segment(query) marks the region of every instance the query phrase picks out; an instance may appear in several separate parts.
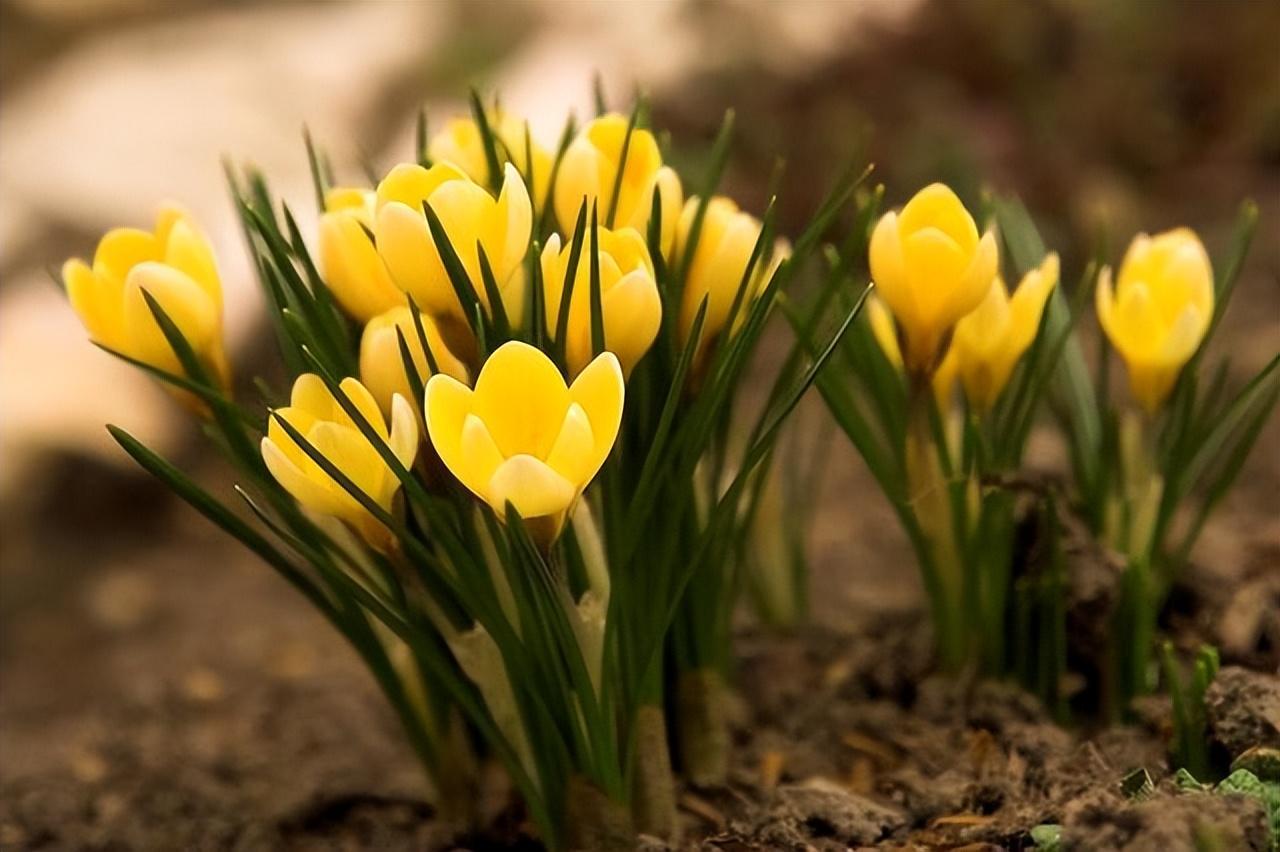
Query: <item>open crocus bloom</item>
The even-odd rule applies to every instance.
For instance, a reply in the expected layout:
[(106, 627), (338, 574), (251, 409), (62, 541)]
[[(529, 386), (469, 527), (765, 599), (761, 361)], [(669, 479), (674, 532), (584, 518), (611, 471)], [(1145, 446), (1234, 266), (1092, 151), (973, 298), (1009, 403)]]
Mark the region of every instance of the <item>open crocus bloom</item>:
[(433, 376), (426, 386), (425, 415), (431, 442), (449, 471), (465, 486), (504, 518), (508, 501), (525, 520), (534, 538), (545, 547), (555, 540), (571, 507), (607, 458), (619, 431), (624, 397), (624, 379), (617, 357), (608, 351), (594, 358), (569, 387), (551, 360), (539, 350), (523, 342), (513, 341), (504, 344), (486, 360), (473, 390), (446, 374)]
[[(533, 194), (540, 208), (545, 201), (552, 165), (551, 153), (530, 136), (527, 123), (512, 115), (499, 110), (492, 110), (488, 115), (491, 129), (499, 144), (497, 153), (500, 163), (505, 155), (532, 186)], [(428, 145), (428, 155), (432, 162), (446, 161), (458, 167), (474, 180), (486, 186), (492, 183), (481, 131), (473, 118), (454, 118), (432, 137)]]
[(918, 192), (899, 213), (887, 212), (873, 230), (869, 247), (870, 269), (880, 297), (895, 317), (905, 345), (903, 355), (907, 372), (917, 375), (930, 374), (937, 365), (947, 334), (959, 319), (976, 308), (988, 292), (998, 267), (998, 252), (994, 232), (989, 231), (980, 237), (974, 221), (954, 193), (943, 184), (933, 184)]
[(468, 327), (468, 318), (447, 273), (423, 212), (424, 201), (435, 211), (469, 278), (473, 291), (486, 311), (491, 309), (480, 270), (478, 245), (483, 247), (510, 322), (517, 326), (523, 314), (525, 279), (522, 266), (532, 234), (532, 209), (526, 186), (513, 164), (506, 164), (503, 187), (497, 199), (455, 165), (443, 161), (427, 169), (415, 164), (396, 165), (378, 186), (375, 231), (378, 251), (397, 286), (412, 295), (419, 308), (450, 328), (442, 328), (455, 351), (461, 351), (458, 340), (449, 334)]
[[(383, 509), (389, 511), (400, 482), (375, 447), (371, 444), (317, 375), (304, 373), (294, 382), (290, 406), (274, 411), (260, 447), (267, 467), (278, 482), (305, 508), (346, 521), (373, 547), (384, 550), (389, 546), (393, 535), (284, 431), (277, 418), (283, 419), (357, 487)], [(340, 388), (406, 468), (413, 464), (419, 441), (416, 419), (408, 402), (397, 394), (391, 404), (390, 429), (371, 393), (356, 379), (348, 378), (340, 382)]]
[(1154, 413), (1170, 392), (1179, 372), (1200, 346), (1214, 313), (1213, 271), (1206, 251), (1194, 232), (1184, 227), (1151, 237), (1143, 233), (1135, 237), (1126, 254), (1114, 289), (1110, 268), (1101, 271), (1096, 292), (1096, 310), (1103, 329), (1126, 363), (1133, 395), (1148, 413)]
[[(659, 148), (651, 132), (634, 128), (627, 143), (628, 119), (618, 114), (608, 114), (591, 121), (566, 150), (559, 169), (554, 190), (555, 212), (562, 231), (571, 232), (582, 204), (596, 204), (600, 224), (617, 228), (630, 227), (647, 236), (655, 190), (660, 193), (661, 225), (661, 247), (664, 254), (670, 252), (683, 200), (683, 189), (677, 173), (662, 164)], [(612, 208), (614, 214), (611, 223), (608, 217)], [(623, 160), (624, 145), (626, 149), (625, 164)]]
[[(633, 229), (610, 230), (600, 226), (598, 230), (599, 260), (604, 349), (617, 355), (625, 375), (629, 375), (636, 364), (650, 348), (661, 326), (662, 306), (651, 259), (643, 238)], [(570, 374), (576, 376), (592, 358), (590, 278), (590, 235), (586, 235), (577, 267), (570, 302), (565, 348)], [(555, 335), (571, 250), (570, 246), (561, 247), (559, 235), (552, 234), (541, 256), (547, 330), (551, 337)]]
[(991, 285), (987, 295), (977, 309), (960, 320), (956, 326), (946, 361), (954, 358), (968, 401), (979, 411), (989, 410), (1005, 387), (1016, 364), (1035, 339), (1046, 302), (1059, 278), (1058, 255), (1052, 253), (1046, 256), (1039, 267), (1027, 272), (1010, 298), (1004, 282), (998, 275)]
[(222, 290), (213, 252), (205, 236), (185, 212), (170, 205), (160, 210), (154, 232), (133, 228), (116, 228), (106, 233), (98, 244), (91, 267), (78, 259), (68, 260), (61, 273), (71, 303), (94, 342), (175, 375), (184, 374), (178, 359), (142, 295), (148, 292), (174, 323), (197, 356), (225, 389), (229, 384), (229, 370), (222, 341)]
[(376, 199), (374, 192), (353, 188), (332, 188), (325, 196), (325, 213), (321, 216), (319, 228), (319, 258), (324, 280), (345, 312), (360, 322), (366, 322), (394, 307), (407, 304), (404, 293), (396, 287), (368, 232), (372, 230)]

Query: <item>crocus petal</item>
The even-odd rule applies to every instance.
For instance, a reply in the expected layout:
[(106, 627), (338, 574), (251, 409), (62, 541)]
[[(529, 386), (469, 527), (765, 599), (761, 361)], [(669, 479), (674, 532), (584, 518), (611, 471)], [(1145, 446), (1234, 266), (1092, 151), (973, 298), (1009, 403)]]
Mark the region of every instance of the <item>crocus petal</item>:
[(507, 163), (503, 185), (497, 204), (494, 220), (493, 247), (486, 243), (486, 252), (494, 251), (489, 258), (500, 286), (520, 268), (528, 249), (532, 232), (532, 208), (528, 191), (522, 178), (513, 164)]
[(595, 358), (577, 377), (569, 388), (569, 396), (587, 414), (595, 441), (595, 470), (599, 468), (607, 457), (616, 439), (622, 418), (625, 390), (623, 374), (617, 358), (611, 352), (604, 352)]
[(270, 437), (264, 437), (261, 442), (261, 450), (264, 461), (269, 471), (285, 490), (308, 509), (328, 515), (340, 515), (346, 507), (341, 498), (328, 487), (317, 480), (308, 477), (287, 453)]
[(400, 394), (396, 394), (392, 397), (390, 426), (388, 444), (393, 453), (403, 466), (409, 469), (412, 465), (419, 445), (419, 435), (417, 419), (411, 404)]
[(460, 477), (460, 481), (475, 493), (483, 498), (486, 494), (487, 484), (504, 459), (483, 421), (474, 414), (468, 414), (464, 421), (460, 442), (460, 450), (465, 462), (465, 478)]
[(941, 183), (934, 183), (921, 190), (904, 206), (899, 219), (901, 232), (904, 238), (924, 228), (934, 228), (942, 231), (955, 243), (962, 253), (969, 254), (978, 242), (978, 232), (974, 221), (960, 200), (950, 188)]
[(464, 482), (468, 468), (461, 444), (463, 425), (472, 408), (473, 392), (467, 386), (450, 376), (439, 374), (431, 377), (426, 386), (424, 415), (431, 443), (446, 466), (459, 480)]
[(520, 341), (511, 341), (504, 344), (490, 356), (482, 368), (475, 387), (473, 410), (485, 423), (505, 458), (526, 453), (545, 459), (558, 433), (570, 400), (570, 394), (559, 371), (548, 357), (538, 349)]
[(63, 265), (62, 277), (72, 306), (89, 332), (91, 338), (101, 344), (117, 350), (123, 350), (125, 343), (122, 308), (123, 284), (96, 275), (83, 261), (74, 258)]
[(523, 518), (534, 518), (556, 515), (565, 511), (578, 494), (573, 485), (542, 461), (527, 454), (519, 454), (504, 461), (497, 469), (488, 484), (487, 501), (501, 514), (509, 501)]
[(222, 292), (216, 264), (212, 249), (205, 237), (196, 231), (187, 218), (179, 218), (173, 224), (169, 231), (163, 259), (164, 263), (183, 272), (204, 289), (210, 300), (220, 312), (222, 305)]
[(546, 460), (547, 465), (579, 489), (584, 487), (598, 470), (598, 456), (589, 418), (579, 404), (574, 403), (569, 406), (561, 431)]
[(116, 228), (107, 232), (100, 241), (94, 256), (93, 265), (95, 272), (117, 282), (122, 282), (133, 267), (142, 262), (160, 260), (162, 248), (152, 233), (134, 228)]

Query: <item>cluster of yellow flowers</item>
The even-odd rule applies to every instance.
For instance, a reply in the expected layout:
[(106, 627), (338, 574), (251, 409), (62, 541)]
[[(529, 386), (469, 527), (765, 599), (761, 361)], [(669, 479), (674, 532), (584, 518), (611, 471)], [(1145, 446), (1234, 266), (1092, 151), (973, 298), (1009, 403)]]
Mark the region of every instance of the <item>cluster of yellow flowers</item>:
[[(551, 187), (552, 157), (515, 118), (497, 112), (489, 123), (506, 157), (495, 198), (482, 132), (473, 120), (452, 120), (427, 146), (432, 165), (397, 164), (374, 189), (330, 188), (319, 224), (319, 261), (323, 278), (342, 310), (363, 327), (359, 350), (359, 378), (344, 379), (341, 389), (406, 467), (413, 464), (422, 434), (455, 478), (502, 515), (509, 501), (544, 542), (556, 536), (570, 508), (610, 453), (621, 423), (625, 381), (660, 333), (664, 306), (646, 236), (657, 193), (664, 261), (688, 263), (680, 304), (672, 306), (680, 345), (685, 345), (703, 300), (708, 304), (695, 364), (701, 364), (718, 338), (735, 330), (745, 311), (729, 316), (763, 226), (726, 197), (708, 201), (694, 249), (686, 258), (700, 200), (685, 197), (678, 174), (664, 164), (654, 135), (614, 113), (594, 119), (567, 147)], [(221, 335), (221, 290), (213, 252), (189, 216), (166, 209), (154, 232), (114, 229), (101, 240), (92, 268), (77, 260), (68, 261), (63, 274), (72, 302), (95, 342), (175, 375), (183, 372), (142, 295), (148, 291), (226, 388), (230, 380)], [(399, 481), (318, 376), (299, 376), (289, 406), (275, 411), (261, 450), (272, 475), (306, 508), (345, 520), (376, 548), (390, 546), (389, 533), (279, 427), (282, 419), (382, 508), (390, 511)], [(447, 252), (455, 252), (487, 317), (500, 310), (515, 331), (524, 323), (531, 279), (526, 261), (535, 235), (534, 201), (552, 204), (561, 232), (548, 237), (539, 257), (547, 337), (554, 338), (571, 264), (570, 234), (582, 210), (592, 210), (600, 225), (576, 263), (563, 344), (569, 375), (565, 377), (544, 352), (516, 340), (502, 344), (481, 364), (469, 314), (447, 270)], [(590, 273), (598, 267), (604, 352), (593, 358)], [(788, 251), (781, 242), (753, 272), (747, 294), (757, 296)], [(400, 347), (402, 338), (426, 388), (425, 401), (415, 400)], [(437, 243), (428, 210), (438, 219), (450, 246)], [(502, 306), (491, 304), (486, 279), (495, 285)]]
[[(1048, 298), (1059, 279), (1057, 254), (1048, 254), (1040, 266), (1026, 274), (1012, 295), (998, 272), (998, 251), (994, 231), (979, 235), (975, 221), (952, 191), (943, 184), (933, 184), (918, 192), (899, 213), (885, 213), (873, 231), (869, 247), (871, 275), (879, 295), (868, 307), (875, 337), (891, 362), (906, 371), (912, 382), (929, 381), (941, 399), (948, 399), (957, 374), (968, 402), (979, 412), (988, 411), (997, 401), (1017, 363), (1035, 339)], [(1207, 253), (1195, 233), (1184, 227), (1152, 237), (1140, 233), (1129, 247), (1114, 287), (1109, 267), (1100, 272), (1095, 305), (1102, 328), (1126, 362), (1133, 396), (1148, 413), (1154, 413), (1166, 398), (1180, 370), (1200, 346), (1213, 314), (1213, 276)]]

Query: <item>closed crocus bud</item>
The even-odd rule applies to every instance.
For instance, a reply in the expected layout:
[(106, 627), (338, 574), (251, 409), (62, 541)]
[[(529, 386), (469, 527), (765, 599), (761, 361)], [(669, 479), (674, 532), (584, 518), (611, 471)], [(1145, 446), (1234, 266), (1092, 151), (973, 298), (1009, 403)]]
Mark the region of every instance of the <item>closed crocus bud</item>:
[(506, 164), (502, 189), (497, 199), (452, 163), (440, 162), (427, 169), (411, 163), (395, 166), (377, 187), (375, 229), (377, 248), (397, 286), (412, 295), (419, 308), (436, 318), (451, 345), (458, 349), (458, 330), (468, 328), (468, 318), (446, 271), (424, 215), (424, 201), (435, 211), (469, 278), (474, 293), (487, 311), (490, 307), (480, 270), (478, 246), (483, 246), (510, 323), (518, 326), (523, 314), (525, 281), (523, 262), (532, 234), (532, 210), (526, 186), (513, 165)]
[[(305, 508), (346, 522), (372, 546), (385, 552), (392, 540), (392, 533), (341, 485), (328, 475), (312, 457), (288, 435), (276, 418), (283, 419), (372, 501), (389, 512), (400, 481), (317, 374), (302, 374), (293, 384), (290, 406), (274, 411), (260, 447), (265, 463), (276, 480)], [(340, 383), (340, 388), (405, 467), (412, 465), (419, 442), (418, 425), (409, 403), (397, 394), (391, 404), (390, 429), (371, 393), (357, 380), (348, 377)]]
[(899, 213), (885, 213), (872, 232), (869, 249), (871, 274), (879, 296), (894, 316), (904, 344), (904, 358), (907, 371), (915, 376), (928, 375), (936, 366), (949, 332), (960, 318), (974, 310), (987, 294), (997, 271), (998, 257), (995, 235), (991, 230), (980, 236), (973, 219), (949, 187), (935, 183), (918, 192)]
[(514, 341), (503, 344), (486, 360), (473, 390), (450, 376), (434, 375), (426, 386), (425, 413), (430, 440), (447, 468), (460, 482), (504, 518), (508, 501), (523, 518), (535, 539), (546, 548), (559, 534), (568, 511), (605, 461), (615, 441), (621, 421), (624, 396), (624, 377), (616, 356), (607, 351), (597, 356), (568, 387), (558, 369), (543, 352), (523, 342)]
[[(398, 394), (406, 399), (415, 399), (405, 367), (399, 341), (402, 334), (419, 377), (425, 382), (434, 371), (423, 347), (410, 308), (400, 305), (368, 321), (362, 334), (359, 356), (360, 378), (385, 414), (391, 414), (394, 396)], [(424, 334), (434, 362), (439, 371), (466, 383), (469, 377), (466, 367), (447, 347), (434, 321), (429, 316), (420, 316)]]
[[(500, 162), (509, 159), (532, 186), (533, 196), (540, 208), (545, 202), (552, 165), (552, 157), (549, 151), (532, 138), (527, 123), (496, 109), (488, 116), (491, 128), (498, 143), (496, 152)], [(456, 166), (477, 182), (487, 186), (492, 183), (482, 135), (475, 121), (469, 118), (457, 118), (448, 122), (443, 129), (433, 136), (428, 145), (428, 156), (433, 162), (446, 161)]]
[(1132, 394), (1148, 413), (1154, 413), (1171, 391), (1178, 374), (1203, 341), (1214, 312), (1213, 272), (1207, 252), (1194, 232), (1184, 227), (1152, 237), (1142, 233), (1133, 240), (1126, 254), (1114, 287), (1110, 268), (1101, 271), (1096, 292), (1096, 308), (1102, 328), (1127, 365)]
[[(651, 259), (643, 238), (633, 229), (610, 230), (600, 226), (598, 230), (599, 261), (604, 350), (614, 352), (627, 376), (653, 343), (661, 326), (662, 306)], [(570, 373), (576, 376), (590, 361), (593, 353), (591, 324), (590, 235), (585, 238), (577, 268), (570, 301), (565, 348)], [(571, 247), (561, 245), (559, 235), (552, 235), (542, 253), (541, 261), (548, 333), (555, 337)]]
[(395, 285), (370, 236), (373, 226), (376, 198), (374, 192), (353, 188), (333, 188), (325, 196), (325, 213), (321, 216), (319, 232), (320, 264), (324, 280), (345, 312), (360, 322), (366, 322), (396, 306), (406, 304), (405, 296)]
[[(660, 150), (652, 133), (640, 128), (633, 129), (629, 144), (627, 138), (628, 119), (618, 114), (609, 114), (591, 121), (568, 147), (561, 162), (554, 191), (555, 212), (562, 230), (570, 231), (584, 202), (588, 210), (595, 203), (601, 224), (616, 228), (631, 227), (646, 236), (652, 209), (654, 192), (659, 190), (662, 219), (661, 243), (664, 254), (669, 253), (682, 203), (683, 191), (678, 175), (671, 169), (662, 165)], [(620, 181), (617, 176), (621, 165), (623, 174)], [(623, 147), (627, 153), (623, 165)]]
[[(708, 203), (695, 248), (686, 273), (678, 326), (682, 345), (687, 343), (703, 299), (708, 301), (696, 363), (701, 363), (710, 347), (725, 331), (762, 227), (761, 221), (741, 210), (731, 199), (716, 196)], [(748, 313), (752, 302), (767, 286), (775, 270), (790, 252), (785, 243), (781, 241), (757, 261), (729, 331), (736, 331)], [(678, 257), (683, 255), (692, 230), (699, 202), (698, 197), (691, 197), (685, 204), (680, 220), (674, 253)]]
[(229, 385), (229, 371), (222, 340), (222, 290), (213, 252), (205, 236), (186, 213), (174, 207), (162, 208), (154, 232), (131, 228), (111, 229), (99, 242), (91, 267), (79, 259), (68, 260), (61, 273), (71, 303), (94, 342), (177, 376), (185, 372), (142, 294), (149, 293), (180, 331), (196, 355), (225, 390)]
[(953, 357), (968, 401), (979, 411), (989, 411), (1005, 387), (1017, 362), (1035, 339), (1047, 299), (1058, 282), (1059, 264), (1057, 255), (1050, 253), (1039, 267), (1026, 273), (1011, 298), (1003, 280), (997, 275), (979, 307), (956, 324), (948, 360)]

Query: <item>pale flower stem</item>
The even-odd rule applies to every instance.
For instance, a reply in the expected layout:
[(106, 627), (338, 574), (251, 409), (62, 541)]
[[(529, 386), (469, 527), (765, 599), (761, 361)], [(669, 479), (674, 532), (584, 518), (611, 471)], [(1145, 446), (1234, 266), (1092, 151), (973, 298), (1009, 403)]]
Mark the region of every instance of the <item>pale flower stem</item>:
[(936, 618), (937, 646), (945, 667), (953, 668), (965, 660), (967, 640), (963, 624), (964, 577), (961, 562), (955, 546), (955, 527), (948, 485), (941, 464), (929, 417), (930, 391), (927, 384), (912, 391), (906, 440), (906, 459), (908, 500), (929, 543), (942, 594)]
[(611, 592), (611, 583), (603, 540), (595, 520), (593, 512), (588, 501), (580, 498), (571, 519), (582, 555), (589, 588), (607, 610)]
[(1123, 499), (1126, 505), (1127, 525), (1124, 537), (1124, 551), (1134, 560), (1145, 561), (1150, 559), (1156, 546), (1155, 529), (1163, 493), (1163, 479), (1157, 469), (1149, 418), (1133, 409), (1125, 412), (1121, 425), (1120, 441), (1123, 469)]

